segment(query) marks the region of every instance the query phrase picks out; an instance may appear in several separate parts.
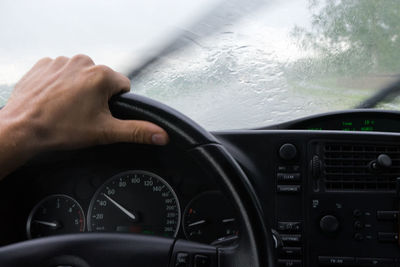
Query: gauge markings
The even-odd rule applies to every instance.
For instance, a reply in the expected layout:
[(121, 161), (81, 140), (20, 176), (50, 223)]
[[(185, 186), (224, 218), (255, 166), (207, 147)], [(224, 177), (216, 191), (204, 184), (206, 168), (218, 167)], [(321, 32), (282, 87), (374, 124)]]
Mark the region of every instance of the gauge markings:
[(34, 207), (29, 216), (27, 223), (27, 234), (28, 238), (32, 238), (62, 234), (83, 232), (85, 229), (85, 219), (83, 210), (76, 200), (66, 195), (50, 195), (41, 201)]
[(171, 237), (175, 237), (178, 231), (181, 217), (179, 203), (175, 193), (167, 182), (163, 179), (155, 174), (144, 171), (128, 171), (116, 175), (104, 183), (96, 192), (91, 201), (88, 214), (88, 230), (91, 231), (136, 233), (147, 234)]
[(217, 191), (207, 191), (197, 196), (189, 202), (185, 210), (183, 221), (184, 232), (188, 240), (211, 244), (216, 241), (225, 243), (226, 240), (234, 240), (229, 236), (238, 235), (238, 226), (235, 217), (235, 211), (223, 194)]

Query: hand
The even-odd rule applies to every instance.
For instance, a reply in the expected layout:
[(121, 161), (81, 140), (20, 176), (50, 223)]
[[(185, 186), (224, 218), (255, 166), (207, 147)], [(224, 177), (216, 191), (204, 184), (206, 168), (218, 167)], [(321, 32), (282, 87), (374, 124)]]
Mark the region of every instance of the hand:
[(78, 55), (71, 58), (59, 57), (55, 59), (45, 58), (36, 63), (33, 67), (17, 84), (8, 102), (0, 112), (0, 133), (0, 143), (7, 144), (6, 148), (0, 146), (0, 165), (4, 164), (4, 153), (11, 148), (26, 156), (21, 157), (31, 156), (41, 151), (80, 148), (94, 145), (121, 142), (133, 142), (150, 144), (163, 145), (168, 142), (168, 135), (162, 128), (149, 122), (120, 120), (112, 117), (108, 104), (109, 100), (113, 95), (130, 90), (130, 80), (124, 76), (103, 65), (95, 65), (89, 57), (84, 55)]

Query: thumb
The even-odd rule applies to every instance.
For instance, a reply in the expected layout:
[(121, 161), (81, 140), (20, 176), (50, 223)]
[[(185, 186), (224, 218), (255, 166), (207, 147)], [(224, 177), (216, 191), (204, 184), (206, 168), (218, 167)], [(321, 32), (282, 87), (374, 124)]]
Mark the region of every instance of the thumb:
[(158, 126), (150, 122), (137, 120), (121, 120), (111, 117), (107, 122), (105, 126), (105, 131), (104, 135), (105, 139), (102, 143), (130, 142), (147, 144), (162, 145), (166, 145), (169, 141), (168, 135), (165, 130)]

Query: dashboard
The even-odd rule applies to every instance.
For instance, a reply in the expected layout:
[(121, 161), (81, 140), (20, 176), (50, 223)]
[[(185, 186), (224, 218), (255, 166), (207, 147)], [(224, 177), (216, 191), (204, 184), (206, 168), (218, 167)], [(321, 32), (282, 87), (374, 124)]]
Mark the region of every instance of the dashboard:
[[(212, 178), (203, 173), (199, 167), (183, 153), (169, 147), (158, 147), (129, 144), (120, 144), (70, 152), (59, 152), (43, 155), (35, 159), (3, 181), (0, 189), (1, 201), (0, 208), (6, 219), (0, 221), (0, 229), (4, 229), (0, 239), (2, 245), (39, 237), (82, 232), (112, 232), (145, 234), (169, 237), (174, 237), (211, 244), (223, 242), (226, 238), (232, 241), (238, 232), (235, 211)], [(213, 209), (209, 209), (211, 200)]]
[[(273, 230), (276, 243), (278, 266), (400, 266), (400, 244), (399, 240), (400, 218), (400, 113), (392, 111), (364, 110), (351, 110), (319, 115), (259, 129), (215, 132), (213, 134), (238, 162), (252, 183), (263, 211), (265, 221)], [(33, 238), (76, 232), (116, 232), (145, 234), (172, 237), (221, 246), (234, 242), (241, 235), (236, 213), (229, 200), (214, 179), (187, 154), (174, 145), (159, 147), (130, 144), (116, 144), (66, 152), (54, 152), (38, 156), (0, 183), (0, 245), (5, 245)]]

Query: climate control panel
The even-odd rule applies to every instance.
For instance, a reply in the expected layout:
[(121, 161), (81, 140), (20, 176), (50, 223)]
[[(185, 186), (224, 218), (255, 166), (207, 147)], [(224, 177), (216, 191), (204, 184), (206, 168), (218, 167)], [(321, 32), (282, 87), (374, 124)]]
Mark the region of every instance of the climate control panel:
[[(400, 147), (394, 144), (352, 143), (339, 143), (328, 140), (312, 140), (304, 150), (299, 149), (300, 144), (292, 143), (282, 143), (276, 151), (278, 157), (275, 167), (275, 206), (276, 212), (273, 225), (281, 242), (281, 246), (277, 248), (278, 266), (400, 266), (400, 248), (399, 233), (400, 225), (399, 214), (400, 204)], [(292, 153), (281, 153), (289, 149)]]

